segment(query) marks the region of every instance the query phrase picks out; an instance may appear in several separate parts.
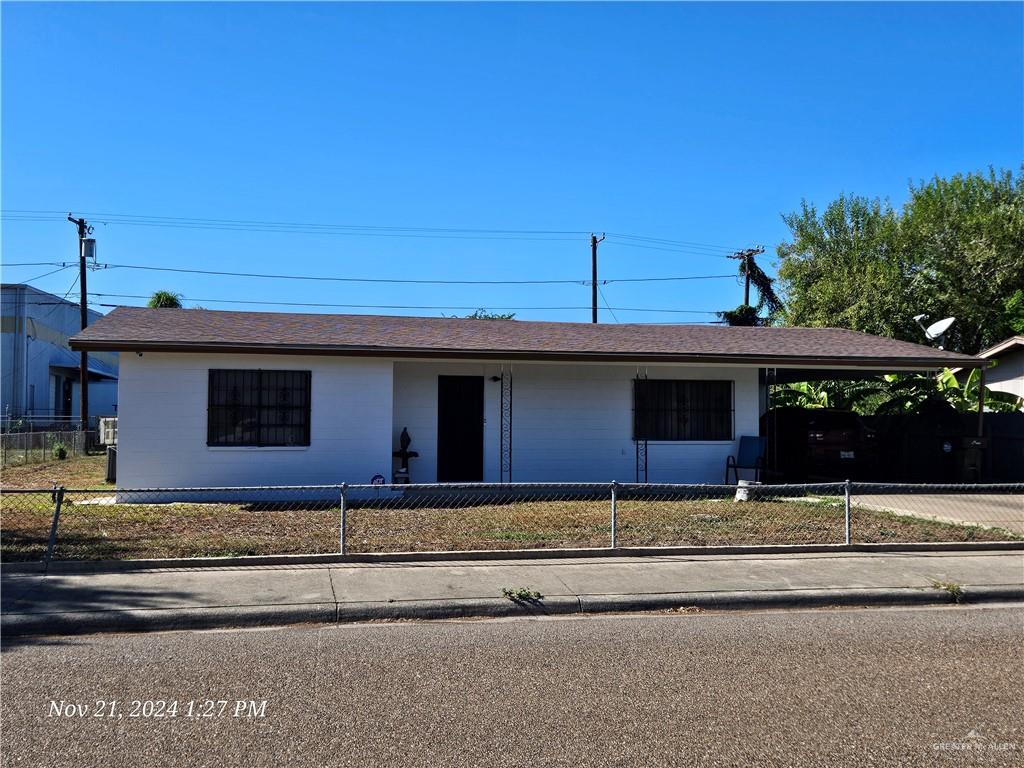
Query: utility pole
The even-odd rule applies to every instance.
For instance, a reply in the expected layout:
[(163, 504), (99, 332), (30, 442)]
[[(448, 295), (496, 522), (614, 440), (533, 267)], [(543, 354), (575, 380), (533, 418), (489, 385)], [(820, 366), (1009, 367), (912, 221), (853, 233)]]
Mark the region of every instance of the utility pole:
[(599, 238), (592, 233), (591, 238), (592, 272), (592, 323), (596, 324), (598, 321), (598, 271), (597, 260), (598, 244), (606, 238), (604, 234)]
[(746, 249), (735, 253), (729, 256), (729, 258), (738, 259), (742, 260), (745, 281), (744, 288), (744, 305), (750, 306), (750, 260), (755, 256), (764, 253), (764, 246), (757, 246), (759, 247)]
[[(86, 237), (94, 231), (84, 218), (76, 219), (69, 213), (67, 218), (72, 223), (77, 227), (79, 247), (80, 322), (81, 330), (85, 329), (88, 323), (87, 290), (86, 247), (88, 243), (94, 246), (95, 241)], [(88, 354), (84, 351), (80, 351), (80, 427), (84, 434), (88, 428)]]

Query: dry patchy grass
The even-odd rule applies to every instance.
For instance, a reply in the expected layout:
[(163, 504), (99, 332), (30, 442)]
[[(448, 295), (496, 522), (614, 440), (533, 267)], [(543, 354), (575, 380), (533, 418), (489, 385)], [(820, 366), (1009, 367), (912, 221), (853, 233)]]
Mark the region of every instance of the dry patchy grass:
[(6, 467), (0, 470), (0, 485), (4, 489), (29, 489), (50, 488), (55, 484), (73, 488), (91, 488), (114, 487), (105, 482), (106, 468), (106, 455), (100, 454), (70, 458), (60, 461)]

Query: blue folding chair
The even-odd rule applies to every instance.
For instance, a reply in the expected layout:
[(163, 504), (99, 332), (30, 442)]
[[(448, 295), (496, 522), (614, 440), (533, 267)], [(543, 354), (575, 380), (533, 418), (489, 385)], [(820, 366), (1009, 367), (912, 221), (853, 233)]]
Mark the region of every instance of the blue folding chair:
[(765, 462), (766, 438), (758, 436), (741, 436), (739, 445), (738, 456), (728, 456), (724, 483), (729, 484), (729, 474), (732, 470), (738, 485), (740, 469), (752, 469), (755, 473), (755, 482), (760, 482), (760, 474), (764, 467)]

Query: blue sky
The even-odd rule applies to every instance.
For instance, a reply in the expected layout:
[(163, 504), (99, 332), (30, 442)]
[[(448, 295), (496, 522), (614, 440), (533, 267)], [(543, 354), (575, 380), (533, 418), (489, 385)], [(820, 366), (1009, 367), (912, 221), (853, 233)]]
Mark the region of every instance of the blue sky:
[[(631, 247), (647, 242), (610, 237), (601, 247), (601, 278), (720, 275), (736, 270), (724, 249), (762, 243), (770, 250), (788, 234), (779, 214), (798, 208), (802, 197), (822, 205), (842, 192), (904, 200), (908, 181), (988, 167), (1016, 167), (1024, 156), (1024, 15), (1021, 4), (166, 4), (3, 4), (2, 9), (2, 203), (3, 209), (390, 227), (575, 231), (532, 239), (353, 236), (126, 225), (92, 215), (101, 262), (235, 271), (387, 278), (588, 280), (590, 229), (715, 246)], [(584, 285), (442, 286), (294, 282), (107, 269), (89, 274), (90, 291), (123, 295), (171, 289), (210, 308), (242, 308), (212, 299), (467, 307), (588, 307), (590, 289)], [(690, 282), (610, 283), (602, 289), (612, 307), (713, 311), (738, 305), (742, 290), (732, 278)], [(78, 254), (72, 225), (55, 216), (39, 221), (4, 220), (2, 238), (4, 263), (71, 260)], [(619, 311), (618, 322), (701, 321), (710, 315)], [(589, 310), (518, 309), (520, 319), (589, 320)], [(70, 288), (75, 270), (66, 270), (33, 283), (60, 295)], [(4, 267), (4, 281), (19, 281), (47, 271), (46, 267)], [(454, 314), (457, 310), (367, 310), (408, 314)], [(139, 299), (95, 298), (96, 303), (143, 303)]]

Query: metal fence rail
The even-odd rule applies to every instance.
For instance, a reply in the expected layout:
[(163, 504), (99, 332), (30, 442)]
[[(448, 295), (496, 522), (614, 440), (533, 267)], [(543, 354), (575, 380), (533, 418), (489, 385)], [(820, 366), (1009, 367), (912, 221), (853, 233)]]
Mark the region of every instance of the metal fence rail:
[(1024, 541), (1024, 485), (904, 485), (857, 483), (778, 485), (718, 485), (611, 483), (517, 483), (491, 484), (350, 485), (152, 489), (65, 489), (0, 490), (0, 552), (4, 561), (128, 559), (297, 554), (431, 552), (487, 550), (745, 546), (825, 544)]

